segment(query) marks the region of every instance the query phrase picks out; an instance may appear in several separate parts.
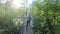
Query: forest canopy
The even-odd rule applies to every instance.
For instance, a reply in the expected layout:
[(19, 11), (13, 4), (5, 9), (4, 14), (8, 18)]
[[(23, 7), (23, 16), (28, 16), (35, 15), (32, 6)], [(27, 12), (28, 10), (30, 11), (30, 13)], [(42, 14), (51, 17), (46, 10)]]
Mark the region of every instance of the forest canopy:
[[(31, 0), (32, 2), (29, 2), (30, 0), (29, 1), (27, 0), (28, 2), (26, 2), (26, 0), (15, 0), (15, 1), (14, 0), (0, 0), (0, 34), (19, 34), (20, 30), (23, 24), (24, 21), (25, 19), (25, 17), (27, 13), (28, 12), (30, 11), (32, 17), (32, 21), (33, 21), (33, 28), (32, 28), (34, 32), (34, 34), (60, 34), (60, 0)], [(19, 1), (21, 1), (19, 2)], [(17, 2), (16, 2), (17, 1)], [(31, 3), (31, 4), (30, 4)], [(27, 5), (28, 4), (28, 5)]]

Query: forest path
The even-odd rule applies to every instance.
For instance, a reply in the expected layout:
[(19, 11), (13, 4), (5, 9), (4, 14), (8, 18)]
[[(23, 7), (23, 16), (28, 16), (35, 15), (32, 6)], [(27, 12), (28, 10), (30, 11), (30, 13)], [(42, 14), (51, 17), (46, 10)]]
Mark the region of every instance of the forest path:
[[(33, 30), (32, 27), (33, 29), (33, 24), (31, 16), (29, 14), (26, 16), (26, 20), (25, 18), (23, 25), (22, 23), (21, 32), (20, 34), (33, 34)], [(27, 21), (30, 20), (29, 22)]]

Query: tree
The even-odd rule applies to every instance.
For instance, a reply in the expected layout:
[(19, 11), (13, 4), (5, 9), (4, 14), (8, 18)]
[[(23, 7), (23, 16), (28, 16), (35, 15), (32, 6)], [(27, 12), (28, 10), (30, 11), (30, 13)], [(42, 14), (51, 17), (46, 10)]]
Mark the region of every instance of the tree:
[[(59, 24), (58, 20), (60, 20), (56, 18), (60, 15), (59, 14), (58, 12), (60, 12), (59, 8), (60, 10), (59, 6), (60, 7), (59, 5), (60, 1), (58, 0), (44, 0), (41, 2), (40, 3), (41, 0), (36, 0), (38, 1), (34, 1), (32, 5), (32, 9), (31, 7), (32, 11), (32, 13), (34, 24), (34, 28), (36, 32), (37, 30), (43, 33), (44, 34), (50, 33), (51, 34), (56, 34), (54, 32), (56, 31), (55, 28), (55, 27), (59, 27), (57, 25)], [(57, 24), (56, 25), (56, 23), (57, 23)], [(58, 28), (57, 29), (58, 31)], [(59, 32), (60, 32), (60, 31), (59, 30)], [(57, 33), (58, 32), (56, 32), (56, 33)]]

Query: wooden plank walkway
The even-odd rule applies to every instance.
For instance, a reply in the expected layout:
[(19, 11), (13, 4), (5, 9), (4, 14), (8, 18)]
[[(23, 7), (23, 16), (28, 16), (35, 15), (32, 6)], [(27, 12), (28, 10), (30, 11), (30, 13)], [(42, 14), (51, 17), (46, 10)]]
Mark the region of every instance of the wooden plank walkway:
[[(32, 19), (30, 14), (27, 14), (26, 19), (24, 21), (23, 25), (21, 26), (21, 28), (20, 28), (20, 33), (19, 34), (33, 34), (32, 26), (33, 27), (33, 22), (32, 22)], [(27, 21), (30, 20), (29, 24), (27, 24)], [(27, 25), (29, 26), (27, 27)], [(26, 27), (27, 27), (27, 28)]]
[(27, 26), (26, 22), (26, 20), (22, 25), (20, 29), (21, 29), (19, 34), (33, 34), (32, 25), (31, 27), (32, 24), (31, 22), (31, 25), (28, 26), (26, 30), (26, 24)]

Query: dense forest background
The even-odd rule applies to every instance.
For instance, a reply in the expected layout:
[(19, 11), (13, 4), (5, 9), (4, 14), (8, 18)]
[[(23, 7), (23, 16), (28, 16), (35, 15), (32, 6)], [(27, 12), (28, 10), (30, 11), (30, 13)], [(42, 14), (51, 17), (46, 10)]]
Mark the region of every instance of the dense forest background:
[[(22, 2), (23, 5), (22, 5), (22, 7), (19, 7), (17, 10), (15, 7), (13, 9), (12, 2), (13, 0), (10, 1), (10, 0), (4, 0), (2, 1), (2, 0), (0, 0), (0, 34), (18, 34), (20, 32), (19, 30), (20, 30), (21, 27), (25, 18), (25, 15), (26, 15), (27, 10), (31, 12), (31, 16), (32, 16), (33, 22), (34, 24), (33, 25), (35, 26), (33, 27), (34, 34), (60, 34), (60, 0), (34, 0), (32, 1), (32, 4), (29, 5), (29, 8), (27, 9), (25, 7), (26, 7), (24, 2)], [(7, 1), (4, 3), (4, 1)], [(21, 0), (24, 1), (24, 0)], [(28, 10), (29, 9), (29, 10)]]

